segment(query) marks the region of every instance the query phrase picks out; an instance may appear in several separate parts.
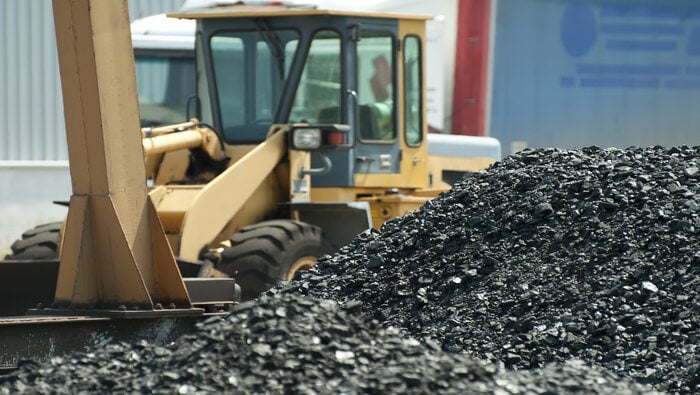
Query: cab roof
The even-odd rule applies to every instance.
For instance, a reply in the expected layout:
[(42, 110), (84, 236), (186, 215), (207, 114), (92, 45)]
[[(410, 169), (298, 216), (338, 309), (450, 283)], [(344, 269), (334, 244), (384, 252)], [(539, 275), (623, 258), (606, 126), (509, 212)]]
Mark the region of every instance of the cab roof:
[(281, 5), (257, 5), (235, 4), (208, 8), (194, 9), (168, 14), (168, 17), (176, 18), (195, 19), (234, 18), (267, 17), (308, 16), (317, 16), (321, 15), (330, 16), (343, 16), (373, 18), (416, 20), (429, 20), (434, 18), (432, 16), (419, 14), (399, 13), (371, 12), (352, 11), (342, 10), (318, 9), (306, 7), (300, 7)]

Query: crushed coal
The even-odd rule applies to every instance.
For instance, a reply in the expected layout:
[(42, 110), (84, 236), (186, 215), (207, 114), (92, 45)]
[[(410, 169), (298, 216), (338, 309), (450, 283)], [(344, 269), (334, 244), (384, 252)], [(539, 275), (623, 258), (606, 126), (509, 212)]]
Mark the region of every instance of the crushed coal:
[(463, 180), (416, 211), (363, 234), (296, 280), (235, 308), (229, 316), (202, 322), (198, 331), (164, 347), (145, 342), (120, 343), (43, 362), (24, 362), (14, 373), (0, 377), (0, 393), (160, 392), (165, 393), (487, 393), (491, 394), (598, 393), (696, 393), (700, 391), (698, 328), (700, 324), (700, 172), (700, 147), (605, 149), (592, 147), (578, 150), (540, 149), (523, 151)]
[(531, 149), (506, 158), (484, 172), (473, 175), (411, 214), (389, 221), (378, 231), (367, 231), (335, 255), (324, 257), (303, 281), (289, 284), (287, 290), (340, 301), (353, 300), (369, 317), (404, 330), (409, 336), (434, 339), (445, 350), (501, 363), (512, 369), (533, 369), (575, 358), (665, 391), (690, 394), (700, 392), (700, 187), (700, 147), (605, 149), (592, 147), (579, 150)]
[(510, 372), (503, 367), (474, 360), (465, 355), (444, 352), (439, 345), (405, 337), (397, 329), (387, 328), (357, 312), (357, 305), (287, 294), (270, 294), (256, 301), (240, 304), (227, 319), (214, 319), (200, 325), (198, 334), (184, 336), (168, 346), (160, 347), (145, 342), (115, 344), (91, 353), (81, 353), (54, 359), (42, 364), (25, 363), (10, 376), (0, 377), (0, 393), (180, 393), (298, 393), (305, 394), (328, 393), (441, 393), (464, 394), (589, 393), (632, 394), (653, 393), (648, 387), (623, 379), (608, 371), (590, 367), (578, 359), (532, 371)]

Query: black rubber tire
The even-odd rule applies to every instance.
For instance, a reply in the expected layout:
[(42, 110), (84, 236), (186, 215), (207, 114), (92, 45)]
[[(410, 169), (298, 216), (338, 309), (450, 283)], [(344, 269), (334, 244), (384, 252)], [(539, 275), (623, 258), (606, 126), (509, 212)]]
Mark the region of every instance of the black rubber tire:
[(231, 238), (231, 247), (223, 248), (222, 259), (217, 268), (235, 279), (242, 291), (242, 300), (251, 300), (286, 279), (291, 270), (300, 259), (311, 256), (318, 257), (327, 252), (328, 248), (324, 246), (321, 229), (316, 226), (301, 222), (290, 220), (274, 220), (257, 223), (243, 228)]
[(26, 260), (57, 259), (59, 256), (59, 249), (63, 222), (53, 222), (40, 225), (23, 233), (20, 239), (16, 240), (11, 247), (12, 253), (5, 257), (6, 260)]

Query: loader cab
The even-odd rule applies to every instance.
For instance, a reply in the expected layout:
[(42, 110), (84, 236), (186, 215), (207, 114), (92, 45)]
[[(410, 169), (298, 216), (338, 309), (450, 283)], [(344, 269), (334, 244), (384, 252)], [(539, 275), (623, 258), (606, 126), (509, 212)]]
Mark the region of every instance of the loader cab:
[(219, 130), (228, 146), (253, 145), (263, 142), (272, 124), (308, 123), (313, 124), (344, 124), (350, 127), (351, 149), (329, 153), (333, 169), (325, 175), (315, 175), (312, 181), (313, 187), (381, 187), (422, 188), (427, 186), (427, 147), (424, 143), (427, 127), (424, 114), (423, 49), (425, 21), (429, 17), (320, 10), (288, 10), (281, 8), (252, 9), (244, 6), (233, 6), (202, 12), (193, 11), (173, 16), (197, 19), (195, 46), (199, 118)]

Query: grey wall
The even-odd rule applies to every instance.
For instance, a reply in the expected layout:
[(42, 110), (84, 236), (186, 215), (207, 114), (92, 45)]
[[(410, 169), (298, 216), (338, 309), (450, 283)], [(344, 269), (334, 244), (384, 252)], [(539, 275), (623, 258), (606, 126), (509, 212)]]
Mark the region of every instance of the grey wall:
[(0, 133), (0, 160), (46, 160), (67, 159), (60, 89), (51, 2), (40, 0), (19, 1), (15, 0), (1, 0), (0, 13), (0, 90), (0, 118), (5, 126)]
[[(0, 76), (0, 119), (3, 125), (0, 131), (0, 160), (67, 160), (67, 152), (63, 119), (63, 112), (53, 23), (52, 2), (45, 0), (0, 0)], [(132, 20), (138, 18), (164, 12), (173, 11), (181, 6), (184, 0), (129, 0), (129, 7)]]

